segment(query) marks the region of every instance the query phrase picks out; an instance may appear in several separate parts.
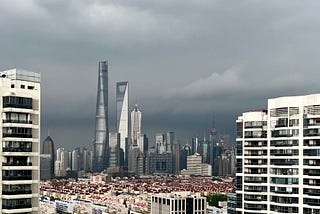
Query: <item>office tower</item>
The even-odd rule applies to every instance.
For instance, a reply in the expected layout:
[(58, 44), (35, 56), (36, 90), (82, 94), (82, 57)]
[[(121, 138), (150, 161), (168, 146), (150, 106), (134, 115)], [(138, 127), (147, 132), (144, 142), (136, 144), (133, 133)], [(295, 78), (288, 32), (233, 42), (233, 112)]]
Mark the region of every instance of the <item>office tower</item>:
[(174, 140), (174, 132), (167, 132), (165, 141), (166, 143), (166, 151), (168, 152), (172, 152), (172, 148)]
[(146, 171), (146, 160), (148, 145), (148, 140), (145, 134), (139, 133), (138, 132), (137, 143), (138, 144), (132, 144), (129, 146), (128, 157), (128, 169), (130, 173), (134, 173), (138, 176), (143, 175)]
[(212, 151), (212, 156), (213, 164), (212, 162), (213, 170), (213, 175), (215, 176), (219, 176), (219, 170), (222, 166), (218, 164), (221, 163), (221, 156), (223, 152), (223, 141), (219, 140), (221, 141), (219, 141), (212, 145), (213, 146)]
[(54, 174), (52, 176), (52, 168), (51, 164), (52, 162), (52, 158), (50, 154), (41, 154), (40, 157), (40, 179), (43, 180), (50, 180)]
[(120, 134), (118, 133), (109, 133), (109, 153), (108, 151), (109, 156), (109, 160), (108, 162), (109, 168), (118, 168), (120, 165)]
[(194, 175), (207, 176), (211, 176), (212, 172), (212, 166), (209, 164), (202, 163), (202, 157), (200, 154), (196, 153), (193, 155), (187, 156), (187, 169), (182, 171), (181, 174), (188, 175)]
[(175, 140), (174, 140), (171, 147), (172, 148), (173, 160), (173, 170), (174, 174), (180, 174), (180, 145), (179, 141)]
[(193, 171), (197, 169), (202, 163), (202, 156), (200, 154), (196, 153), (196, 154), (188, 156), (187, 159), (187, 169), (189, 170), (193, 170)]
[(96, 113), (95, 126), (94, 154), (94, 164), (93, 164), (95, 172), (100, 172), (107, 168), (107, 161), (108, 139), (108, 135), (109, 131), (108, 126), (108, 65), (106, 61), (99, 62), (98, 86), (97, 93)]
[(207, 142), (205, 138), (202, 138), (204, 139), (199, 142), (199, 144), (198, 149), (199, 153), (202, 157), (203, 158), (202, 162), (204, 163), (208, 163), (209, 165), (210, 161), (210, 157), (209, 159), (210, 153), (210, 143), (208, 140)]
[(132, 145), (129, 147), (128, 158), (128, 170), (131, 174), (132, 173), (136, 174), (138, 170), (138, 158), (141, 152), (139, 147), (136, 145)]
[(178, 213), (182, 214), (207, 213), (207, 204), (206, 197), (200, 196), (200, 194), (196, 194), (189, 192), (173, 192), (171, 193), (162, 193), (154, 194), (152, 195), (151, 208), (151, 213), (154, 214), (174, 214)]
[(142, 122), (142, 114), (137, 104), (135, 104), (135, 105), (131, 112), (131, 141), (130, 143), (134, 145), (138, 145), (137, 140), (138, 142), (139, 134), (143, 133), (142, 132), (142, 126), (141, 128)]
[(159, 154), (154, 151), (150, 150), (149, 152), (148, 150), (147, 159), (148, 160), (147, 167), (147, 173), (150, 175), (155, 173), (168, 174), (173, 174), (173, 157), (172, 153), (167, 153)]
[(148, 139), (146, 135), (147, 134), (139, 133), (137, 139), (137, 145), (142, 153), (145, 155), (148, 149)]
[(44, 140), (43, 145), (42, 154), (46, 154), (50, 155), (51, 159), (50, 164), (50, 178), (53, 178), (54, 176), (54, 168), (55, 156), (54, 143), (51, 137), (50, 136), (46, 136), (48, 137)]
[(129, 121), (129, 87), (128, 82), (117, 82), (116, 87), (116, 116), (117, 120), (116, 121), (117, 132), (120, 133), (120, 148), (122, 149), (124, 156), (124, 160), (120, 160), (121, 163), (127, 162), (127, 153), (128, 147)]
[(180, 170), (187, 169), (187, 156), (188, 156), (192, 154), (192, 150), (190, 145), (189, 144), (185, 144), (182, 148), (180, 154)]
[(0, 83), (0, 93), (2, 102), (1, 106), (2, 118), (1, 128), (2, 132), (1, 136), (2, 140), (1, 167), (2, 172), (1, 185), (0, 213), (28, 213), (35, 214), (39, 212), (39, 203), (40, 155), (40, 74), (29, 71), (17, 69), (14, 69), (1, 72)]
[(197, 138), (192, 138), (191, 146), (192, 150), (192, 154), (198, 153), (198, 146), (199, 146), (198, 142), (198, 138), (196, 137)]
[(319, 197), (320, 189), (319, 185), (320, 177), (319, 171), (320, 161), (318, 160), (320, 148), (320, 94), (311, 94), (311, 95), (274, 98), (268, 100), (268, 111), (253, 111), (244, 113), (238, 117), (237, 124), (237, 157), (236, 189), (238, 203), (237, 204), (237, 211), (251, 213), (320, 213), (320, 208)]
[(162, 154), (162, 153), (166, 152), (166, 146), (165, 135), (161, 134), (156, 134), (156, 150), (158, 154)]

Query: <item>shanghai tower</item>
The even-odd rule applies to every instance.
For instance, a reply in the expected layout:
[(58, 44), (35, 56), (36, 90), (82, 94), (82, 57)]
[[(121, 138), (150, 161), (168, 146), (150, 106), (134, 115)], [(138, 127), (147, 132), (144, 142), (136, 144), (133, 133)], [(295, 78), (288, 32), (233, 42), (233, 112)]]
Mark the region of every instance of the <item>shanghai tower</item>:
[(109, 133), (108, 124), (108, 63), (105, 61), (101, 61), (99, 64), (98, 85), (97, 94), (96, 115), (95, 122), (95, 129), (94, 150), (93, 171), (100, 172), (107, 168), (107, 160), (108, 138)]

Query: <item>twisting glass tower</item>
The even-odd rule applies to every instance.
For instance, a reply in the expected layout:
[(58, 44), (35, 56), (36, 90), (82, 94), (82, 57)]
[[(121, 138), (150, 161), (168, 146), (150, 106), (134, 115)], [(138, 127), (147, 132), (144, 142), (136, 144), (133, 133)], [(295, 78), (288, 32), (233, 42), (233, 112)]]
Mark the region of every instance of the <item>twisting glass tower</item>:
[(93, 171), (99, 172), (107, 168), (107, 159), (108, 139), (108, 135), (109, 131), (108, 126), (108, 63), (105, 61), (99, 62), (98, 88), (97, 93), (96, 116), (95, 130), (94, 151), (94, 158)]

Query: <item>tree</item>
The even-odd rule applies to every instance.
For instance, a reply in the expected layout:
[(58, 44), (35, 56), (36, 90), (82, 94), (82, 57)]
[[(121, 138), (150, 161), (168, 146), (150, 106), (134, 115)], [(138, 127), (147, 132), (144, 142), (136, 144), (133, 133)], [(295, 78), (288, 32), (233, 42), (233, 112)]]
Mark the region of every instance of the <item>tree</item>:
[(221, 201), (227, 201), (227, 195), (221, 194), (215, 194), (207, 196), (207, 200), (210, 206), (213, 206), (218, 207), (218, 202)]

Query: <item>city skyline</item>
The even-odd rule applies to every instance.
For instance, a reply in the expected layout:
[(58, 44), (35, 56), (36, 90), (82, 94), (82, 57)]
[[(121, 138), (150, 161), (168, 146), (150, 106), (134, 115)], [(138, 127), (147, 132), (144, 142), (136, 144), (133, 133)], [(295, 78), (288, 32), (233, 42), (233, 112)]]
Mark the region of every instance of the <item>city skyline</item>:
[[(216, 126), (224, 133), (235, 133), (235, 127), (233, 121), (239, 113), (254, 108), (263, 108), (265, 98), (289, 95), (309, 94), (320, 91), (315, 77), (320, 65), (316, 58), (320, 51), (318, 40), (320, 32), (316, 26), (320, 18), (317, 9), (320, 3), (316, 1), (301, 2), (283, 1), (239, 1), (235, 2), (215, 1), (192, 1), (188, 2), (172, 1), (152, 2), (146, 1), (90, 2), (86, 1), (66, 2), (29, 1), (23, 3), (14, 1), (3, 1), (0, 7), (0, 23), (3, 30), (0, 38), (1, 54), (0, 71), (16, 67), (43, 73), (43, 102), (42, 133), (50, 131), (58, 146), (67, 145), (69, 148), (92, 145), (95, 109), (96, 87), (96, 62), (107, 58), (110, 62), (110, 102), (115, 99), (114, 89), (116, 81), (125, 79), (130, 82), (131, 99), (129, 109), (137, 102), (144, 114), (144, 133), (149, 134), (150, 144), (154, 141), (153, 135), (158, 132), (174, 131), (182, 141), (191, 135), (203, 136), (203, 132), (210, 129), (210, 118), (214, 111), (216, 118)], [(111, 104), (109, 110), (111, 131), (115, 131), (115, 104)], [(41, 135), (41, 142), (47, 136)]]

